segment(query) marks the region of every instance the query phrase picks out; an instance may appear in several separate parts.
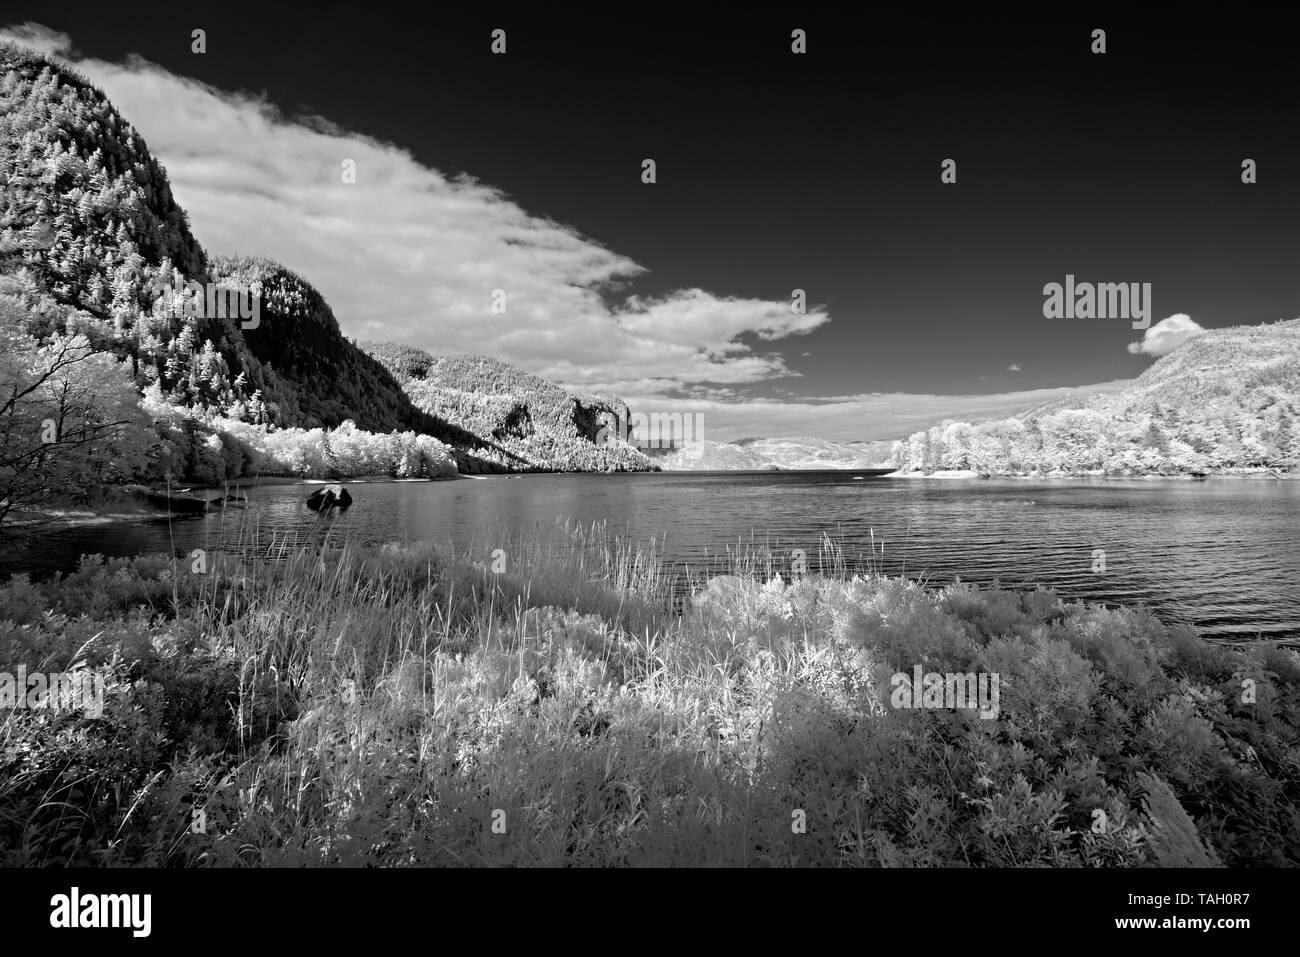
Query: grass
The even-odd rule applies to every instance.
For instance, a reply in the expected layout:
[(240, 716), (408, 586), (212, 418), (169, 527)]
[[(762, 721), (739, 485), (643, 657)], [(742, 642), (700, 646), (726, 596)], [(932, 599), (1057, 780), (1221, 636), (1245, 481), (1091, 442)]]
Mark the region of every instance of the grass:
[[(795, 579), (767, 551), (735, 549), (731, 586), (685, 607), (657, 549), (592, 527), (564, 526), (558, 536), (526, 535), (456, 553), (421, 544), (366, 549), (325, 539), (211, 555), (200, 574), (187, 558), (86, 559), (77, 573), (37, 584), (18, 576), (0, 588), (0, 671), (65, 670), (80, 661), (109, 675), (103, 716), (28, 709), (0, 710), (0, 865), (1042, 866), (1291, 865), (1300, 861), (1300, 658), (1272, 644), (1212, 645), (1141, 610), (1066, 603), (1051, 593), (931, 587), (851, 567), (828, 539), (816, 565), (826, 574)], [(921, 666), (929, 672), (997, 672), (1001, 680), (1000, 716), (985, 721), (966, 711), (892, 708), (889, 676)]]

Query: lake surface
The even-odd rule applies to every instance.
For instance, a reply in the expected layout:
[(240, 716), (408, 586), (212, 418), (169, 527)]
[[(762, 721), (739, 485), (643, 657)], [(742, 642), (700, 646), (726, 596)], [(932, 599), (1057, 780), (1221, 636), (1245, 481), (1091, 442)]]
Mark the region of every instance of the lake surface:
[[(841, 543), (850, 562), (869, 560), (876, 570), (944, 583), (953, 580), (1053, 586), (1065, 597), (1150, 606), (1164, 621), (1189, 623), (1214, 638), (1300, 638), (1300, 482), (1235, 480), (1181, 481), (1047, 481), (854, 478), (852, 471), (495, 476), (479, 480), (348, 484), (357, 503), (347, 512), (323, 520), (300, 504), (313, 487), (299, 483), (248, 488), (249, 509), (180, 520), (142, 519), (62, 529), (22, 543), (0, 545), (0, 574), (72, 569), (83, 552), (117, 556), (152, 551), (187, 553), (192, 547), (219, 548), (256, 523), (258, 541), (304, 539), (328, 522), (331, 541), (347, 538), (368, 543), (426, 539), (463, 546), (489, 544), (502, 529), (553, 529), (557, 519), (606, 522), (610, 531), (661, 541), (665, 560), (723, 571), (729, 545), (768, 545), (787, 568), (792, 550), (806, 550), (810, 572), (818, 569), (818, 548), (823, 532)], [(1105, 550), (1105, 572), (1094, 571), (1097, 550)]]

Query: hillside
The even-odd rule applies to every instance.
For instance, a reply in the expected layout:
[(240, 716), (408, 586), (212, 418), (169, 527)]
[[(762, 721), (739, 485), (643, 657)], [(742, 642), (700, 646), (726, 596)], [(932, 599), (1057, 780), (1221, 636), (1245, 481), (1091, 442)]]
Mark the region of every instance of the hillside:
[[(103, 92), (69, 68), (11, 44), (0, 44), (0, 271), (15, 333), (39, 345), (57, 336), (83, 335), (90, 348), (123, 359), (139, 393), (148, 393), (151, 410), (173, 407), (184, 412), (185, 430), (166, 439), (176, 448), (153, 459), (182, 465), (189, 477), (228, 477), (259, 458), (235, 437), (250, 435), (238, 422), (265, 430), (300, 430), (307, 445), (329, 447), (329, 433), (349, 423), (347, 435), (406, 433), (428, 436), (453, 448), (459, 470), (472, 472), (543, 468), (647, 468), (645, 457), (624, 448), (598, 452), (591, 443), (602, 415), (626, 409), (617, 402), (569, 395), (551, 384), (503, 366), (489, 376), (458, 368), (457, 360), (436, 360), (437, 376), (423, 383), (420, 402), (413, 401), (392, 371), (345, 337), (327, 302), (309, 282), (276, 263), (260, 259), (208, 256), (190, 231), (187, 215), (173, 197), (165, 170), (130, 123), (118, 113)], [(318, 474), (297, 453), (267, 467), (295, 474)], [(234, 307), (235, 300), (258, 313), (254, 321)]]
[(417, 408), (433, 416), (458, 424), (490, 448), (475, 454), (512, 469), (570, 471), (644, 471), (654, 467), (644, 454), (620, 442), (596, 445), (599, 431), (616, 420), (627, 421), (630, 414), (625, 402), (612, 398), (574, 395), (548, 381), (486, 356), (434, 356), (420, 349), (383, 343), (362, 343), (362, 347), (394, 375)]
[(249, 375), (250, 387), (262, 393), (262, 408), (232, 408), (232, 418), (279, 421), (305, 428), (324, 427), (336, 428), (349, 419), (361, 430), (380, 432), (412, 430), (452, 443), (474, 448), (478, 443), (465, 429), (416, 409), (390, 370), (343, 335), (329, 304), (311, 284), (284, 267), (264, 259), (216, 257), (210, 266), (212, 281), (240, 288), (257, 288), (260, 296), (260, 313), (256, 327), (241, 329), (242, 338), (257, 363)]
[(946, 422), (896, 444), (890, 460), (903, 471), (918, 472), (946, 469), (971, 469), (990, 474), (1024, 474), (1034, 472), (1122, 474), (1294, 470), (1300, 457), (1295, 424), (1300, 398), (1300, 323), (1299, 319), (1277, 323), (1209, 330), (1162, 357), (1126, 388), (1040, 407), (1009, 418), (982, 423)]
[(5, 240), (19, 249), (22, 263), (61, 301), (107, 316), (125, 314), (147, 303), (144, 291), (150, 279), (169, 279), (172, 268), (194, 278), (203, 275), (206, 265), (204, 253), (189, 230), (188, 218), (172, 196), (165, 170), (150, 154), (138, 132), (112, 106), (102, 92), (73, 71), (17, 46), (0, 43), (0, 170), (4, 188), (0, 225)]
[(727, 443), (707, 441), (692, 442), (660, 459), (659, 463), (665, 471), (754, 470), (777, 468), (784, 470), (845, 469), (863, 469), (887, 466), (891, 444), (887, 442), (863, 442), (841, 443), (813, 438), (787, 438), (765, 439), (759, 438)]
[(211, 281), (206, 254), (192, 235), (186, 215), (173, 198), (166, 174), (139, 134), (98, 89), (70, 69), (16, 46), (0, 43), (0, 175), (4, 189), (0, 214), (0, 252), (5, 272), (19, 280), (18, 294), (38, 314), (64, 316), (63, 328), (29, 324), (25, 331), (40, 340), (56, 332), (81, 332), (95, 348), (127, 358), (141, 387), (156, 383), (175, 404), (205, 409), (252, 401), (251, 379), (261, 378), (259, 365), (240, 334), (237, 319), (163, 302), (165, 290)]

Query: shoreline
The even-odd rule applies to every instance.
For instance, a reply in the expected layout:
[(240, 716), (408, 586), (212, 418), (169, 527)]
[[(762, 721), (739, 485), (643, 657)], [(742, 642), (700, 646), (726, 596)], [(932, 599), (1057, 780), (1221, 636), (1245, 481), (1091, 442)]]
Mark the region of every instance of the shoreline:
[[(930, 473), (894, 471), (869, 476), (874, 479), (937, 480), (943, 481), (1011, 480), (1029, 483), (1095, 482), (1100, 481), (1179, 481), (1184, 482), (1226, 480), (1243, 481), (1299, 481), (1300, 472), (1279, 473), (1266, 469), (1211, 473), (1201, 477), (1188, 474), (1167, 475), (1158, 473), (1127, 475), (1105, 475), (1093, 473), (1035, 474), (985, 474), (970, 470), (943, 470)], [(234, 481), (215, 486), (180, 486), (172, 491), (187, 495), (232, 492), (266, 486), (300, 485), (310, 487), (332, 484), (346, 485), (423, 483), (517, 477), (527, 474), (567, 475), (702, 474), (701, 470), (666, 470), (656, 473), (592, 473), (578, 472), (459, 474), (435, 477), (399, 478), (374, 474), (342, 479), (301, 478), (286, 476), (262, 476)], [(18, 512), (4, 523), (4, 529), (25, 530), (53, 526), (64, 528), (152, 518), (162, 519), (173, 513), (147, 508), (125, 508), (118, 504), (108, 510), (100, 511), (84, 507), (50, 508), (31, 513)], [(873, 470), (853, 469), (823, 469), (805, 470), (781, 469), (780, 473), (817, 473), (841, 472), (847, 475)], [(709, 474), (733, 474), (740, 475), (773, 474), (771, 470), (711, 470)]]
[[(161, 520), (171, 517), (195, 517), (134, 504), (124, 500), (105, 505), (102, 510), (86, 507), (67, 506), (28, 511), (15, 510), (14, 516), (6, 520), (3, 530), (33, 530), (53, 526), (68, 528), (153, 518)], [(370, 475), (344, 479), (322, 479), (281, 476), (260, 476), (249, 479), (241, 479), (217, 485), (184, 485), (173, 488), (172, 492), (185, 496), (213, 496), (266, 486), (302, 485), (313, 486), (336, 484), (425, 483), (489, 477), (458, 474), (449, 476), (402, 478), (379, 475)], [(133, 482), (122, 485), (108, 487), (106, 496), (121, 495)], [(217, 514), (222, 509), (212, 509), (208, 514)], [(165, 493), (165, 487), (156, 490)]]
[(889, 478), (956, 480), (965, 479), (1006, 479), (1026, 481), (1080, 481), (1084, 480), (1125, 481), (1152, 481), (1157, 480), (1180, 481), (1208, 481), (1218, 479), (1284, 481), (1294, 481), (1300, 479), (1300, 472), (1279, 472), (1269, 469), (1243, 469), (1224, 472), (1211, 472), (1203, 475), (1150, 473), (1122, 475), (1095, 473), (1054, 473), (1042, 474), (982, 473), (972, 470), (938, 470), (930, 473), (896, 471), (880, 477)]

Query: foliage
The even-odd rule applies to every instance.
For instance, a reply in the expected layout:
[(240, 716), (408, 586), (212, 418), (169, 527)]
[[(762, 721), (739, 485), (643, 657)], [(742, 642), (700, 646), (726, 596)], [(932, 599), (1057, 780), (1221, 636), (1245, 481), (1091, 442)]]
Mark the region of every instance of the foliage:
[[(17, 710), (0, 714), (0, 863), (187, 865), (563, 865), (1140, 866), (1193, 863), (1264, 867), (1300, 863), (1300, 659), (1271, 644), (1212, 645), (1143, 611), (1061, 602), (1051, 591), (928, 590), (911, 581), (866, 576), (740, 583), (682, 611), (673, 577), (649, 551), (597, 529), (563, 528), (554, 540), (506, 541), (507, 569), (491, 571), (493, 542), (453, 555), (422, 545), (375, 549), (308, 547), (275, 563), (214, 554), (206, 575), (166, 556), (86, 561), (76, 574), (37, 584), (17, 576), (0, 589), (0, 670), (68, 667), (79, 658), (109, 675), (104, 717)], [(961, 710), (892, 708), (891, 672), (997, 672), (1001, 681), (999, 714), (991, 721)], [(206, 830), (191, 833), (193, 808), (204, 810)]]
[(24, 331), (27, 313), (9, 296), (0, 293), (0, 522), (13, 508), (34, 509), (66, 495), (69, 490), (114, 481), (131, 481), (146, 472), (159, 444), (137, 402), (134, 384), (127, 370), (112, 356), (95, 352), (85, 336), (54, 333), (39, 343)]
[(304, 478), (343, 478), (383, 474), (395, 478), (445, 477), (457, 475), (456, 450), (427, 435), (411, 431), (382, 434), (359, 429), (348, 419), (334, 429), (279, 428), (210, 415), (198, 418), (163, 401), (158, 392), (147, 390), (142, 403), (173, 450), (172, 460), (185, 463), (184, 472), (191, 480), (210, 486), (248, 476), (288, 476)]

